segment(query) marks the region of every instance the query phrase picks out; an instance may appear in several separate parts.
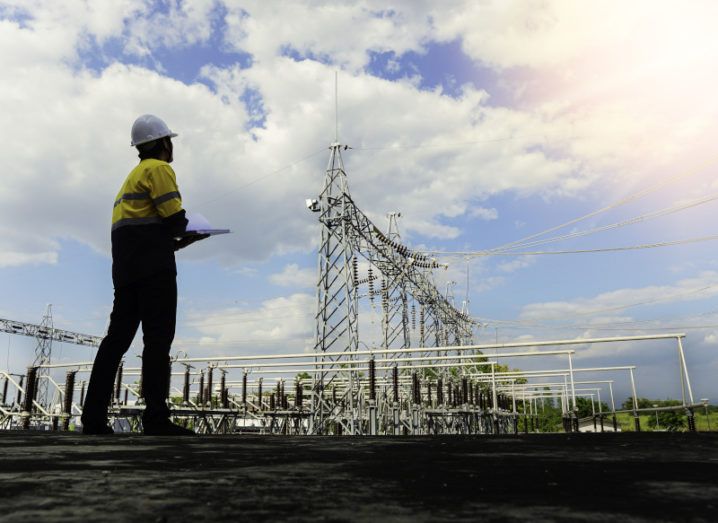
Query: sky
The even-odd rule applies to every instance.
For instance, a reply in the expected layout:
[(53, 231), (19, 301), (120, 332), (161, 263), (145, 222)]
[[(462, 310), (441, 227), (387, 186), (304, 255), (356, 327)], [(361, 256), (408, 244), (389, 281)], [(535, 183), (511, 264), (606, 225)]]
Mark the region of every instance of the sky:
[[(95, 335), (105, 333), (112, 301), (110, 234), (111, 205), (122, 181), (138, 160), (129, 144), (131, 123), (142, 113), (158, 114), (176, 133), (174, 167), (186, 209), (234, 232), (207, 240), (178, 253), (179, 309), (175, 349), (196, 357), (306, 351), (313, 347), (316, 265), (320, 226), (303, 202), (319, 194), (337, 121), (349, 186), (354, 201), (379, 226), (386, 229), (388, 212), (401, 212), (398, 226), (405, 245), (433, 253), (450, 268), (436, 273), (436, 281), (482, 325), (474, 339), (481, 343), (583, 338), (682, 332), (694, 397), (718, 400), (718, 267), (715, 240), (651, 248), (592, 253), (475, 255), (568, 223), (540, 237), (553, 240), (513, 249), (517, 252), (554, 252), (642, 246), (714, 236), (718, 164), (712, 144), (718, 135), (718, 42), (712, 24), (718, 8), (714, 1), (592, 1), (584, 0), (267, 2), (235, 0), (0, 1), (0, 161), (0, 318), (38, 323), (51, 303), (55, 327)], [(655, 398), (678, 397), (681, 393), (674, 340), (577, 347), (575, 366), (637, 365), (638, 394)], [(0, 334), (0, 368), (22, 373), (35, 354), (33, 339)], [(58, 362), (91, 360), (95, 350), (57, 343), (52, 356)], [(565, 360), (506, 358), (502, 362), (525, 369), (566, 366)], [(630, 396), (626, 373), (593, 375), (594, 379), (614, 379), (617, 398)], [(380, 319), (365, 309), (363, 323), (374, 326)], [(142, 350), (139, 335), (127, 359)], [(366, 346), (378, 344), (367, 328)], [(339, 91), (335, 113), (335, 72)]]

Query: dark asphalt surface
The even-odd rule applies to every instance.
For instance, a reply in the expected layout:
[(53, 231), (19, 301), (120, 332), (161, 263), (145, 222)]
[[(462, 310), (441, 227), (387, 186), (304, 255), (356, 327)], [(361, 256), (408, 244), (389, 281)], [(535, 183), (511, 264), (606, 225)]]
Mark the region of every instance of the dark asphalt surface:
[(132, 521), (136, 522), (209, 521), (502, 521), (718, 521), (718, 433), (648, 433), (395, 438), (282, 437), (249, 435), (172, 438), (135, 435), (85, 436), (68, 433), (0, 431), (0, 522), (67, 521)]

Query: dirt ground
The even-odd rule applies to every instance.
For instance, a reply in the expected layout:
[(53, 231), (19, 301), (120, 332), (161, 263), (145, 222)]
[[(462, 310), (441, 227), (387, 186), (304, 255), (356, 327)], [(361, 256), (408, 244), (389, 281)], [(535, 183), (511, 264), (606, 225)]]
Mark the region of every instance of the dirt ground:
[(70, 433), (0, 431), (0, 522), (67, 521), (131, 521), (138, 522), (211, 521), (468, 521), (484, 520), (495, 521), (718, 521), (718, 433), (693, 433), (545, 434), (510, 436), (388, 438), (241, 436), (149, 437), (138, 435), (85, 436)]

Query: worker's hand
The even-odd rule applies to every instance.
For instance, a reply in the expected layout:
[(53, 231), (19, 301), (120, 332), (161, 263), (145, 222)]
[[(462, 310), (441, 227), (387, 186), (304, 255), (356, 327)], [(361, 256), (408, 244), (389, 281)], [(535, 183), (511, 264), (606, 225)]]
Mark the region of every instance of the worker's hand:
[(186, 236), (175, 241), (174, 250), (176, 251), (184, 248), (188, 246), (197, 241), (205, 239), (209, 237), (209, 234), (204, 234), (200, 235), (196, 235)]

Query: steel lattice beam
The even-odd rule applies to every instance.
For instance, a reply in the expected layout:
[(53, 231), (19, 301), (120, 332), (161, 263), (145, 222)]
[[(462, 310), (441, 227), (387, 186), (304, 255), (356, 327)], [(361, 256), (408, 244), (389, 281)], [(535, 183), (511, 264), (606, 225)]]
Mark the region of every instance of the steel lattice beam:
[(40, 325), (0, 318), (0, 332), (50, 340), (79, 345), (98, 347), (103, 338), (101, 337), (78, 333)]

